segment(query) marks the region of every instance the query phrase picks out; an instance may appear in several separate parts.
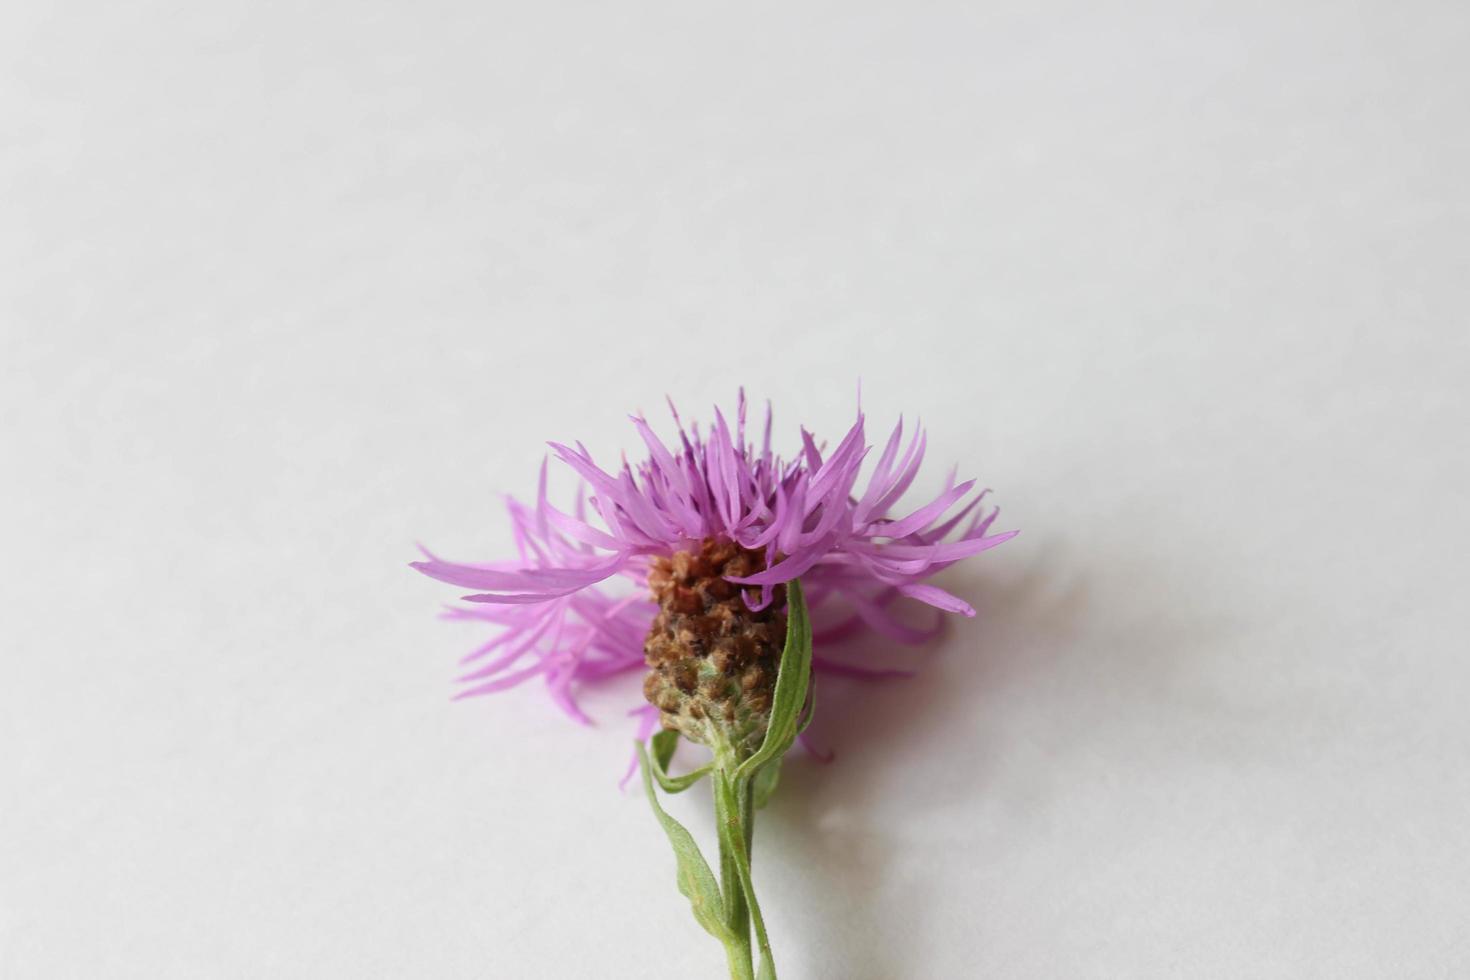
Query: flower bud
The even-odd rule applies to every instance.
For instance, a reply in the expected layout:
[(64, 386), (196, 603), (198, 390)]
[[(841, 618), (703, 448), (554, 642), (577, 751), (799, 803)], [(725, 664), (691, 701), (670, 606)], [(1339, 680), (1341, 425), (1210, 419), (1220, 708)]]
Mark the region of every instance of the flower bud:
[(744, 549), (729, 541), (708, 539), (695, 552), (681, 551), (652, 560), (647, 581), (659, 606), (643, 648), (649, 671), (644, 683), (645, 698), (659, 708), (663, 727), (712, 748), (728, 744), (740, 759), (754, 751), (765, 737), (786, 629), (786, 587), (776, 587), (774, 600), (762, 610), (751, 610), (745, 601), (744, 589), (724, 579), (756, 574), (767, 564), (761, 552)]

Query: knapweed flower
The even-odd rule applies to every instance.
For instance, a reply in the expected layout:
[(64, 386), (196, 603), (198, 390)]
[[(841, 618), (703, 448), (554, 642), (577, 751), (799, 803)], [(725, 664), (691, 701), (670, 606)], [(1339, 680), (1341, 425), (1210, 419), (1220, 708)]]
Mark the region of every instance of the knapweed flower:
[[(894, 427), (865, 481), (859, 475), (870, 452), (862, 413), (830, 454), (803, 427), (798, 454), (788, 461), (772, 452), (772, 414), (768, 403), (759, 445), (746, 441), (747, 403), (741, 392), (733, 431), (717, 408), (709, 431), (684, 426), (670, 404), (679, 441), (670, 449), (640, 415), (631, 418), (649, 453), (643, 462), (603, 470), (583, 445), (550, 444), (556, 456), (581, 478), (571, 514), (549, 503), (545, 460), (534, 507), (507, 499), (518, 557), (484, 565), (456, 563), (430, 555), (413, 566), (433, 578), (476, 592), (448, 616), (483, 620), (500, 627), (495, 636), (465, 657), (462, 698), (502, 690), (540, 676), (557, 705), (579, 721), (589, 721), (576, 702), (577, 687), (648, 665), (644, 694), (670, 727), (699, 742), (709, 710), (736, 711), (745, 723), (742, 739), (758, 743), (785, 631), (785, 584), (800, 577), (821, 649), (866, 629), (907, 644), (933, 637), (940, 624), (912, 627), (894, 612), (905, 601), (973, 617), (970, 604), (926, 580), (956, 562), (1003, 543), (1017, 532), (989, 533), (998, 511), (981, 509), (986, 492), (951, 477), (938, 497), (895, 514), (924, 460), (925, 435), (916, 429), (905, 445), (903, 420)], [(858, 676), (892, 675), (821, 656), (814, 669)]]
[[(741, 391), (733, 431), (719, 410), (705, 433), (673, 416), (678, 438), (671, 448), (638, 415), (631, 419), (649, 452), (642, 462), (604, 470), (585, 447), (551, 443), (554, 454), (580, 478), (570, 513), (549, 503), (545, 461), (534, 507), (507, 500), (518, 557), (489, 564), (455, 563), (429, 555), (414, 567), (435, 578), (474, 591), (450, 616), (484, 620), (499, 627), (494, 637), (468, 655), (462, 697), (502, 690), (539, 676), (560, 708), (582, 722), (589, 721), (575, 700), (579, 687), (646, 666), (639, 752), (650, 802), (676, 853), (681, 889), (701, 925), (725, 945), (732, 978), (754, 980), (751, 929), (760, 948), (760, 977), (775, 979), (775, 967), (749, 872), (754, 812), (775, 787), (779, 762), (810, 716), (809, 679), (814, 670), (870, 676), (885, 674), (812, 654), (865, 629), (907, 644), (933, 636), (943, 611), (975, 615), (969, 603), (927, 581), (950, 565), (1002, 543), (1017, 532), (990, 533), (997, 512), (981, 507), (986, 492), (951, 475), (940, 494), (919, 506), (902, 506), (926, 452), (922, 430), (905, 439), (900, 419), (864, 480), (861, 475), (870, 452), (862, 414), (831, 452), (802, 428), (798, 453), (788, 460), (774, 454), (769, 404), (758, 446), (746, 438), (747, 405)], [(721, 874), (718, 884), (690, 834), (658, 805), (653, 783), (678, 793), (707, 774), (713, 779)], [(678, 736), (709, 747), (713, 761), (682, 777), (667, 773)], [(900, 603), (933, 606), (934, 623), (915, 627), (897, 613)], [(664, 729), (649, 740), (650, 755), (640, 744), (656, 725)]]

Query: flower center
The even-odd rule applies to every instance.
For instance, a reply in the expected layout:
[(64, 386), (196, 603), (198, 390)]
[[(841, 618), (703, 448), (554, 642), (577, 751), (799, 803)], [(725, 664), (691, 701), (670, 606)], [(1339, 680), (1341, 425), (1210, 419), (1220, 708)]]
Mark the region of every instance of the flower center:
[[(765, 568), (765, 556), (725, 540), (706, 539), (695, 552), (683, 551), (653, 560), (647, 581), (660, 607), (643, 647), (649, 671), (644, 683), (645, 698), (660, 709), (663, 726), (709, 746), (724, 741), (740, 752), (753, 750), (765, 735), (786, 628), (786, 588), (778, 585), (771, 605), (754, 612), (745, 603), (742, 587), (725, 581), (725, 576), (745, 577)], [(720, 733), (711, 738), (711, 727)]]

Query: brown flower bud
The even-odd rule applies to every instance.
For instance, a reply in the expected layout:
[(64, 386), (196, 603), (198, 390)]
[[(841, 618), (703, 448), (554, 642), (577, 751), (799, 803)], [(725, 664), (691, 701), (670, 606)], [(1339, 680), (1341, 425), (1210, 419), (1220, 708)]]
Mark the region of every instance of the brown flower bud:
[[(743, 756), (758, 747), (765, 734), (786, 628), (785, 587), (777, 586), (772, 604), (755, 612), (746, 605), (745, 592), (757, 592), (725, 581), (725, 576), (745, 577), (766, 568), (765, 556), (727, 541), (708, 539), (697, 550), (654, 559), (647, 580), (660, 608), (645, 642), (645, 660), (650, 670), (643, 687), (646, 699), (660, 709), (662, 726), (703, 744), (725, 742)], [(722, 730), (712, 739), (711, 726)]]

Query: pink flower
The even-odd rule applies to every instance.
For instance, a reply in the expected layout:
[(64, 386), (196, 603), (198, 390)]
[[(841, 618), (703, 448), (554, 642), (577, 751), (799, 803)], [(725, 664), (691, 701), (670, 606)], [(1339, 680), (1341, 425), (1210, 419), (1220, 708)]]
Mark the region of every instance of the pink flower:
[[(645, 581), (651, 558), (698, 549), (706, 540), (725, 540), (765, 555), (765, 567), (754, 574), (727, 580), (744, 587), (748, 608), (760, 609), (773, 601), (774, 587), (799, 577), (816, 626), (815, 641), (820, 647), (868, 629), (905, 644), (923, 641), (939, 631), (941, 615), (922, 628), (906, 624), (893, 610), (901, 603), (923, 603), (939, 611), (975, 615), (968, 602), (926, 581), (950, 565), (1000, 544), (1018, 532), (988, 533), (998, 511), (984, 512), (973, 480), (956, 484), (953, 474), (935, 499), (913, 509), (895, 510), (917, 474), (926, 447), (920, 429), (904, 445), (902, 420), (892, 431), (865, 482), (858, 479), (868, 450), (862, 413), (830, 455), (802, 428), (800, 453), (788, 462), (772, 452), (769, 404), (759, 445), (746, 441), (746, 399), (741, 391), (733, 432), (718, 408), (709, 433), (684, 426), (674, 411), (679, 443), (671, 450), (640, 416), (632, 419), (649, 452), (645, 461), (609, 472), (599, 467), (585, 447), (550, 444), (557, 457), (581, 478), (570, 514), (547, 502), (547, 467), (544, 460), (535, 507), (507, 498), (518, 554), (514, 560), (480, 564), (451, 563), (429, 554), (413, 566), (433, 578), (474, 591), (448, 617), (482, 620), (497, 627), (496, 636), (464, 657), (463, 697), (492, 693), (540, 676), (557, 705), (578, 721), (591, 722), (576, 703), (577, 688), (644, 667), (644, 641), (657, 609)], [(898, 672), (873, 670), (817, 657), (816, 670), (860, 676), (891, 676)], [(651, 707), (641, 712), (648, 730), (656, 719)]]

